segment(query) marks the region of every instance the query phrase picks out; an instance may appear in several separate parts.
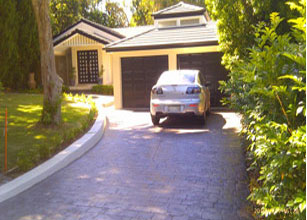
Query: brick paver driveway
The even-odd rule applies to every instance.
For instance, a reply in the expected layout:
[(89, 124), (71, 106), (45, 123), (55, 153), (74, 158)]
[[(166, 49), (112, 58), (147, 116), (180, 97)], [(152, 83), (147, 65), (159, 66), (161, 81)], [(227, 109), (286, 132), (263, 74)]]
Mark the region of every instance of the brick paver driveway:
[(103, 220), (112, 219), (189, 219), (193, 220), (202, 219), (247, 219), (246, 208), (247, 189), (243, 150), (240, 146), (240, 141), (236, 134), (239, 126), (239, 118), (236, 114), (227, 112), (211, 114), (205, 127), (201, 127), (194, 119), (168, 119), (163, 122), (161, 127), (152, 127), (148, 112), (117, 111), (108, 109), (109, 125), (103, 138), (95, 148), (69, 166), (18, 196), (0, 204), (0, 219), (6, 220), (21, 219), (37, 220), (44, 219), (99, 219)]

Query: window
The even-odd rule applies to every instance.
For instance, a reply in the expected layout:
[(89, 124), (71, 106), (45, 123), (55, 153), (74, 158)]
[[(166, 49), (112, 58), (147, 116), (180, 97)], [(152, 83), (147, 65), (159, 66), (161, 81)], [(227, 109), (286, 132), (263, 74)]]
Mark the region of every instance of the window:
[(169, 21), (160, 21), (159, 23), (159, 27), (164, 28), (162, 27), (167, 27), (176, 26), (176, 20), (171, 20)]
[(180, 20), (180, 25), (182, 26), (186, 25), (199, 24), (199, 19), (197, 18), (195, 19), (184, 19)]
[(170, 84), (190, 84), (195, 82), (195, 77), (197, 73), (197, 71), (165, 71), (160, 77), (157, 83), (157, 84), (161, 85)]

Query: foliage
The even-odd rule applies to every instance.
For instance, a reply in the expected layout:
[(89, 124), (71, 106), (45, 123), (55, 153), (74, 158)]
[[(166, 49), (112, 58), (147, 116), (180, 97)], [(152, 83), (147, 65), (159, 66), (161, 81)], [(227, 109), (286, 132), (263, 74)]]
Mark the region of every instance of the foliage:
[(68, 86), (64, 85), (62, 87), (62, 93), (69, 93), (70, 92), (70, 88)]
[(15, 70), (18, 71), (14, 79), (14, 83), (15, 87), (10, 86), (13, 88), (24, 89), (28, 87), (27, 82), (28, 84), (29, 75), (30, 71), (35, 73), (35, 79), (38, 86), (42, 85), (41, 84), (40, 65), (40, 52), (37, 27), (34, 14), (32, 7), (31, 0), (24, 0), (19, 2), (17, 8), (19, 15), (19, 22), (18, 45), (18, 59), (15, 65)]
[(94, 93), (106, 95), (113, 95), (113, 86), (111, 85), (96, 85), (92, 87), (92, 92)]
[(113, 2), (107, 1), (105, 5), (106, 10), (106, 14), (107, 18), (106, 26), (113, 28), (120, 27), (125, 27), (129, 25), (129, 22), (126, 14), (123, 8), (121, 8), (119, 4), (115, 2)]
[(105, 4), (105, 10), (101, 7), (104, 0), (95, 0), (91, 1), (87, 0), (54, 0), (50, 2), (50, 14), (52, 25), (53, 34), (56, 35), (81, 19), (82, 17), (106, 26), (111, 27), (123, 27), (128, 25), (128, 20), (124, 10), (120, 7), (118, 3), (115, 3), (108, 1)]
[(10, 1), (8, 2), (4, 0), (0, 0), (0, 14), (1, 18), (0, 27), (0, 51), (1, 49), (0, 58), (0, 79), (5, 87), (9, 83), (5, 82), (10, 80), (10, 75), (14, 69), (13, 70), (14, 65), (9, 65), (15, 61), (18, 56), (18, 49), (16, 44), (18, 36), (18, 26), (16, 23), (17, 18), (16, 1)]
[(37, 32), (37, 28), (30, 0), (18, 1), (8, 1), (0, 0), (0, 16), (1, 20), (0, 27), (0, 49), (3, 53), (0, 53), (0, 80), (3, 84), (3, 86), (15, 89), (23, 89), (27, 88), (28, 77), (30, 72), (36, 72), (36, 81), (40, 83), (39, 69), (40, 65), (39, 56), (39, 46)]
[[(264, 22), (269, 25), (270, 19), (269, 15), (273, 12), (279, 12), (280, 16), (290, 19), (296, 16), (297, 12), (290, 10), (289, 6), (285, 4), (288, 0), (265, 0), (267, 1), (259, 0), (248, 1), (226, 0), (205, 0), (206, 6), (212, 19), (217, 20), (219, 40), (219, 45), (221, 50), (224, 54), (223, 59), (223, 63), (227, 69), (231, 70), (233, 64), (236, 60), (247, 56), (249, 52), (247, 49), (251, 47), (256, 43), (254, 40), (255, 29), (253, 27), (257, 25), (260, 22)], [(288, 23), (284, 21), (278, 26), (278, 33), (282, 34), (289, 31), (289, 27)], [(292, 1), (296, 2), (299, 0), (294, 0)]]
[(292, 31), (284, 34), (277, 33), (282, 20), (277, 13), (272, 13), (270, 26), (262, 21), (255, 29), (255, 44), (246, 58), (238, 59), (233, 65), (229, 81), (221, 83), (221, 89), (231, 96), (224, 99), (224, 103), (228, 103), (234, 109), (243, 114), (244, 132), (250, 142), (249, 150), (253, 159), (249, 170), (258, 173), (259, 179), (250, 181), (257, 183), (250, 186), (251, 193), (249, 199), (253, 201), (260, 207), (257, 214), (272, 219), (305, 219), (306, 211), (306, 120), (306, 34), (305, 24), (306, 1), (302, 0), (299, 4), (289, 3), (290, 7), (300, 13), (300, 17), (288, 20)]
[(139, 26), (153, 24), (153, 19), (151, 15), (155, 9), (154, 6), (154, 1), (152, 0), (132, 0), (132, 4), (131, 8), (132, 16), (130, 25), (133, 26)]
[[(92, 99), (84, 96), (79, 96), (73, 99), (67, 98), (63, 94), (62, 115), (62, 122), (59, 126), (49, 127), (42, 126), (39, 122), (39, 117), (41, 113), (43, 96), (42, 94), (8, 93), (4, 93), (0, 95), (0, 132), (3, 133), (4, 115), (4, 108), (7, 107), (8, 111), (8, 168), (11, 169), (18, 165), (19, 171), (27, 171), (44, 160), (68, 145), (88, 128), (92, 123), (97, 110), (95, 104)], [(4, 155), (4, 142), (0, 140), (0, 161), (3, 161)], [(0, 171), (3, 167), (3, 163), (0, 163)]]
[(85, 12), (89, 6), (88, 1), (84, 0), (85, 1), (75, 0), (52, 0), (54, 1), (50, 1), (50, 15), (52, 26), (53, 34), (55, 35), (59, 33), (71, 25), (79, 20), (82, 16), (82, 10), (81, 5), (85, 8)]
[(54, 118), (54, 114), (55, 116), (58, 110), (58, 109), (62, 102), (62, 97), (59, 97), (56, 101), (55, 103), (51, 103), (46, 99), (44, 99), (43, 103), (43, 107), (41, 117), (41, 122), (45, 125), (51, 125), (55, 123)]

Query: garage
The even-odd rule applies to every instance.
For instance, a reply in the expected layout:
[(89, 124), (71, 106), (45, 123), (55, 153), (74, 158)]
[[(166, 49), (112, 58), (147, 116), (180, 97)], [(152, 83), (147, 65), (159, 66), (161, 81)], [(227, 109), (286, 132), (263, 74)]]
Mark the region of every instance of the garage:
[(218, 90), (219, 86), (218, 81), (227, 79), (227, 72), (225, 68), (221, 64), (221, 60), (222, 54), (217, 52), (209, 52), (211, 53), (188, 54), (177, 54), (177, 69), (196, 69), (201, 70), (204, 74), (207, 80), (211, 82), (211, 84), (209, 88), (211, 93), (211, 106), (221, 106), (220, 101), (222, 97), (222, 93)]
[(148, 108), (150, 104), (150, 94), (152, 86), (156, 83), (160, 75), (163, 71), (168, 70), (168, 56), (150, 56), (148, 57), (137, 57), (121, 58), (122, 82), (122, 90), (123, 108)]

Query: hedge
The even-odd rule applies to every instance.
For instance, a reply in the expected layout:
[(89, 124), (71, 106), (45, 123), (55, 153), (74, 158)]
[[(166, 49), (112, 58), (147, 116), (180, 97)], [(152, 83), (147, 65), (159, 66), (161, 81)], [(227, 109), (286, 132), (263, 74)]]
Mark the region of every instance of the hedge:
[(248, 198), (255, 204), (255, 214), (257, 218), (280, 219), (305, 219), (306, 211), (306, 104), (306, 35), (305, 23), (306, 4), (300, 4), (288, 3), (292, 9), (297, 10), (301, 16), (288, 21), (292, 26), (292, 32), (280, 35), (277, 30), (283, 19), (276, 13), (271, 13), (271, 26), (266, 26), (263, 22), (257, 26), (255, 37), (257, 44), (251, 49), (248, 57), (236, 61), (229, 75), (230, 79), (226, 82), (221, 82), (221, 90), (229, 94), (229, 98), (225, 98), (224, 102), (241, 113), (243, 117), (243, 132), (250, 143), (247, 154), (251, 161), (248, 170), (253, 173), (250, 180), (250, 189), (251, 193)]

